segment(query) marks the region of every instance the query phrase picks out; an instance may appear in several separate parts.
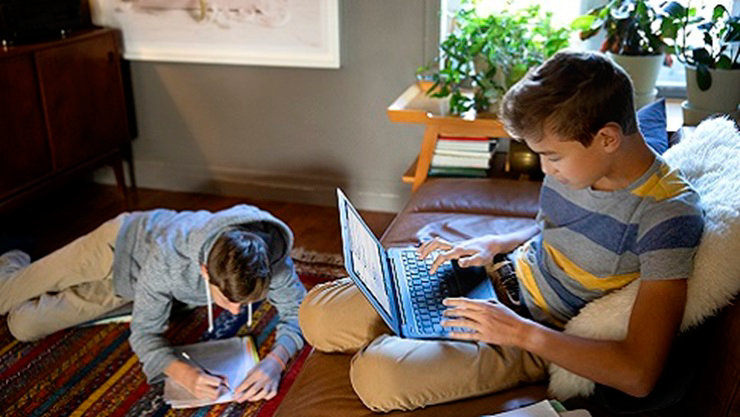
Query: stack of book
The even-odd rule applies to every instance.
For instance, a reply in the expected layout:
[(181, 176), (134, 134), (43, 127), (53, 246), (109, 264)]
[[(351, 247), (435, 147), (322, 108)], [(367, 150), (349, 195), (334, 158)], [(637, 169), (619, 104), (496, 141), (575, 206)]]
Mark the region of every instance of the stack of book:
[(497, 141), (487, 137), (449, 137), (439, 136), (428, 174), (430, 176), (451, 176), (484, 177), (488, 176), (488, 172)]

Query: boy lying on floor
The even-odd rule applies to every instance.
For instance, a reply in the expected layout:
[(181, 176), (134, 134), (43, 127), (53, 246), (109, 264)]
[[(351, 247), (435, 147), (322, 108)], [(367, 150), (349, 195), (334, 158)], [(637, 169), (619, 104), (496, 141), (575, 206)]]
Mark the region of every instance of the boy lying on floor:
[(198, 398), (216, 400), (224, 381), (175, 355), (173, 349), (163, 335), (167, 327), (173, 301), (208, 308), (209, 330), (213, 329), (212, 302), (233, 314), (238, 314), (243, 306), (266, 298), (279, 312), (275, 346), (236, 389), (235, 397), (239, 402), (269, 399), (276, 395), (282, 372), (290, 358), (304, 345), (297, 318), (298, 307), (306, 292), (296, 275), (290, 255), (294, 237), (288, 226), (270, 214), (253, 206), (239, 205), (219, 212), (158, 210), (124, 213), (49, 255), (32, 263), (24, 252), (12, 251), (0, 256), (0, 314), (8, 314), (8, 326), (13, 336), (22, 341), (37, 340), (56, 331), (95, 319), (133, 300), (130, 344), (140, 360), (149, 383), (156, 382), (164, 375), (177, 382)]

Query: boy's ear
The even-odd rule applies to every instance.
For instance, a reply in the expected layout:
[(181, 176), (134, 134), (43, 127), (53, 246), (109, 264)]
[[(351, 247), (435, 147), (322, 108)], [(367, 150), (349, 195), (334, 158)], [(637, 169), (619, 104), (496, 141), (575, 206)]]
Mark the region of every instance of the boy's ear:
[(201, 272), (201, 276), (208, 282), (210, 279), (209, 275), (208, 274), (207, 266), (205, 264), (201, 264), (200, 267)]
[(600, 145), (606, 153), (611, 153), (617, 150), (620, 146), (623, 139), (623, 133), (621, 127), (617, 123), (609, 122), (600, 129), (599, 130), (596, 135), (594, 141)]

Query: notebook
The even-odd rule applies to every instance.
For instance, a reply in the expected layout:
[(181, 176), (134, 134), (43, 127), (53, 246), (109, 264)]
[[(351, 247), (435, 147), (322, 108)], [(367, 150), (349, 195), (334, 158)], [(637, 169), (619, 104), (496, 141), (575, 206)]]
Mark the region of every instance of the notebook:
[[(226, 376), (230, 389), (236, 389), (246, 377), (248, 372), (259, 362), (259, 355), (250, 336), (217, 340), (213, 340), (176, 347), (176, 352), (186, 352), (193, 360), (197, 362), (196, 366), (204, 366), (210, 373)], [(189, 408), (229, 402), (234, 400), (234, 393), (225, 389), (222, 390), (223, 394), (217, 400), (207, 400), (195, 398), (181, 385), (168, 378), (165, 381), (163, 397), (166, 403), (173, 408)]]
[(591, 417), (589, 410), (581, 409), (568, 411), (561, 403), (556, 400), (542, 400), (542, 401), (526, 406), (512, 410), (491, 415), (484, 415), (480, 417)]
[(495, 293), (483, 267), (460, 268), (455, 261), (444, 263), (434, 275), (428, 272), (435, 255), (428, 256), (425, 260), (418, 259), (415, 247), (393, 247), (386, 250), (378, 240), (341, 190), (337, 189), (340, 223), (345, 267), (353, 281), (389, 327), (399, 336), (418, 339), (448, 339), (448, 330), (440, 325), (445, 307), (441, 301), (447, 297), (466, 297), (476, 299), (496, 299)]

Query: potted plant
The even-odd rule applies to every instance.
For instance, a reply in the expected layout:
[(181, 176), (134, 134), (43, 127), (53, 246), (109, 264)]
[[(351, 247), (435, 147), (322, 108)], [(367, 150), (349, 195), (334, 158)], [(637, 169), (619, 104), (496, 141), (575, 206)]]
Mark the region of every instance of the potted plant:
[(587, 14), (579, 17), (572, 22), (572, 27), (580, 32), (580, 38), (585, 41), (603, 30), (607, 33), (600, 50), (605, 53), (631, 76), (635, 90), (635, 104), (638, 108), (653, 101), (657, 93), (655, 86), (660, 68), (665, 59), (664, 50), (672, 45), (679, 25), (677, 19), (664, 9), (655, 9), (648, 0), (611, 0), (607, 3), (591, 10)]
[(740, 105), (740, 16), (732, 16), (723, 5), (714, 6), (710, 17), (697, 17), (696, 9), (684, 7), (679, 4), (672, 4), (672, 14), (680, 20), (682, 33), (677, 39), (676, 52), (677, 57), (686, 66), (687, 101), (682, 103), (685, 124), (696, 124), (713, 113), (732, 113), (737, 111)]
[(455, 29), (440, 45), (440, 56), (434, 60), (442, 63), (439, 67), (426, 66), (417, 69), (417, 76), (427, 76), (434, 83), (427, 90), (428, 95), (438, 98), (450, 97), (450, 113), (460, 115), (473, 109), (478, 114), (489, 112), (497, 107), (497, 102), (509, 88), (525, 75), (528, 69), (539, 64), (559, 50), (567, 46), (570, 28), (553, 28), (550, 13), (542, 14), (538, 5), (515, 11), (504, 10), (488, 16), (481, 16), (468, 4), (459, 10), (454, 19)]

